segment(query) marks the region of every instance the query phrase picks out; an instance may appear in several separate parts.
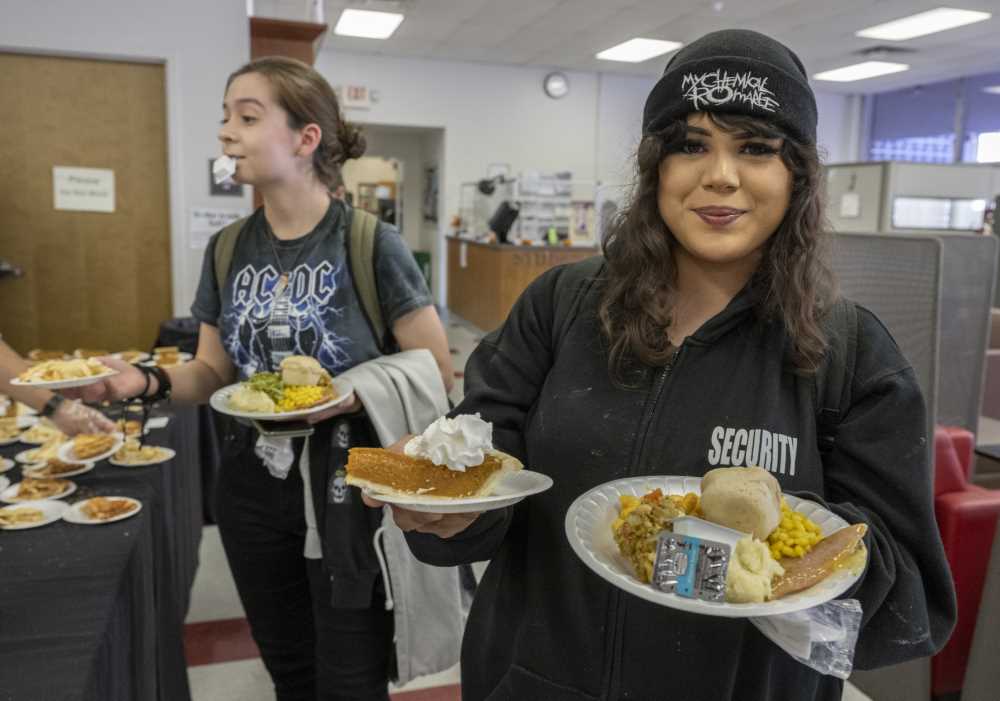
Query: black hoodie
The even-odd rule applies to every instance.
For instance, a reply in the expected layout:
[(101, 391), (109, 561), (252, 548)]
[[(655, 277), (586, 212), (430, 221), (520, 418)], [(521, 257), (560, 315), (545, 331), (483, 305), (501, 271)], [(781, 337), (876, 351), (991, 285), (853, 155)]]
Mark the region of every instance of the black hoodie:
[(608, 480), (646, 474), (700, 475), (717, 466), (757, 464), (768, 468), (786, 491), (820, 500), (851, 523), (868, 523), (869, 565), (859, 585), (847, 594), (861, 601), (864, 619), (854, 664), (865, 669), (932, 654), (945, 643), (955, 620), (954, 592), (933, 511), (924, 404), (913, 371), (878, 318), (858, 306), (858, 340), (852, 402), (824, 468), (817, 448), (814, 378), (794, 374), (787, 368), (788, 337), (781, 322), (758, 320), (749, 287), (682, 344), (671, 367), (635, 373), (636, 390), (621, 389), (612, 383), (596, 315), (601, 285), (589, 285), (568, 324), (554, 318), (560, 295), (577, 294), (575, 287), (558, 284), (562, 275), (573, 276), (572, 265), (546, 272), (522, 295), (503, 327), (483, 340), (466, 367), (466, 398), (453, 413), (478, 413), (493, 423), (496, 446), (521, 458), (528, 468), (550, 475), (556, 486), (505, 511), (488, 512), (452, 540), (410, 532), (407, 539), (417, 558), (442, 566), (491, 559), (469, 617), (462, 653), (463, 700), (560, 701), (638, 699), (767, 701), (841, 698), (842, 681), (815, 672), (791, 658), (744, 620), (696, 615), (654, 605), (615, 588), (587, 569), (570, 549), (564, 530), (565, 513), (576, 496)]

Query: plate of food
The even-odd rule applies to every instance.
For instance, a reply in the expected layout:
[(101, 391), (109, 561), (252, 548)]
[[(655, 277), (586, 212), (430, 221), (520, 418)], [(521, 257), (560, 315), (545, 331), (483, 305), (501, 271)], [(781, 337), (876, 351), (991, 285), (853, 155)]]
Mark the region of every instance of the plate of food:
[[(782, 496), (776, 480), (761, 468), (722, 468), (708, 472), (703, 478), (675, 476), (643, 476), (612, 481), (585, 492), (572, 503), (565, 517), (565, 533), (575, 553), (588, 568), (610, 583), (649, 602), (690, 612), (725, 617), (751, 617), (790, 613), (822, 604), (843, 594), (861, 577), (868, 555), (862, 540), (867, 528), (864, 524), (850, 524), (819, 504), (789, 495)], [(678, 559), (671, 559), (671, 549), (680, 539), (690, 543), (690, 535), (707, 547), (720, 542), (727, 545), (728, 569), (721, 570), (716, 600), (689, 597), (663, 586)]]
[(0, 529), (9, 530), (24, 530), (43, 526), (61, 519), (64, 513), (69, 507), (65, 502), (57, 501), (44, 500), (17, 505), (12, 505), (0, 508)]
[(64, 442), (67, 438), (56, 426), (46, 419), (42, 419), (29, 427), (20, 435), (20, 442), (31, 445), (43, 445), (52, 441)]
[(246, 381), (218, 389), (210, 398), (211, 407), (221, 413), (237, 417), (261, 420), (282, 421), (301, 419), (315, 413), (322, 412), (345, 400), (353, 392), (353, 387), (346, 381), (330, 377), (329, 373), (313, 358), (306, 356), (290, 356), (282, 361), (278, 372), (257, 372)]
[(131, 419), (119, 419), (116, 423), (116, 429), (127, 437), (138, 436), (142, 430), (143, 426), (141, 420)]
[(59, 449), (63, 442), (59, 439), (54, 439), (36, 448), (27, 449), (15, 455), (14, 458), (17, 462), (28, 465), (38, 463), (45, 462), (50, 459), (58, 457)]
[(18, 416), (13, 416), (0, 418), (0, 446), (10, 445), (22, 439), (22, 433), (27, 429), (31, 428), (37, 421), (37, 417), (29, 416)]
[(180, 351), (178, 347), (174, 346), (169, 347), (159, 347), (155, 348), (151, 357), (141, 364), (149, 366), (154, 365), (163, 368), (175, 367), (193, 359), (193, 354)]
[(510, 506), (527, 497), (548, 490), (554, 482), (547, 475), (523, 469), (521, 461), (492, 447), (492, 426), (475, 415), (460, 415), (453, 418), (442, 417), (407, 443), (404, 454), (377, 448), (350, 448), (346, 470), (346, 484), (359, 487), (371, 498), (413, 510), (434, 513), (457, 513), (489, 511)]
[(150, 360), (151, 356), (150, 353), (133, 349), (113, 353), (112, 357), (133, 364), (138, 364)]
[(77, 502), (65, 510), (62, 517), (67, 522), (84, 525), (97, 525), (109, 523), (129, 518), (138, 514), (142, 507), (141, 501), (129, 497), (117, 496), (99, 496)]
[(21, 470), (24, 476), (37, 479), (52, 478), (65, 478), (80, 475), (92, 471), (95, 467), (95, 462), (79, 463), (68, 463), (55, 459), (51, 459), (46, 462), (26, 466)]
[(16, 464), (14, 461), (6, 458), (0, 457), (0, 475), (12, 469)]
[(174, 450), (166, 447), (151, 445), (140, 445), (136, 439), (129, 439), (108, 461), (113, 465), (123, 467), (135, 467), (155, 465), (168, 461), (174, 458), (176, 454)]
[(39, 362), (51, 360), (63, 360), (71, 358), (69, 354), (62, 350), (32, 349), (27, 353), (27, 359), (34, 362)]
[(62, 444), (58, 450), (57, 458), (63, 462), (74, 463), (98, 462), (109, 457), (121, 448), (125, 440), (122, 433), (81, 433)]
[(11, 385), (55, 389), (77, 387), (92, 384), (100, 381), (105, 378), (115, 375), (117, 371), (106, 366), (95, 358), (83, 359), (53, 360), (43, 361), (22, 372), (16, 379), (11, 380)]
[(74, 358), (82, 359), (97, 358), (109, 355), (109, 351), (102, 349), (98, 349), (76, 348), (73, 353)]
[(74, 493), (78, 487), (74, 482), (64, 479), (37, 479), (25, 477), (22, 481), (11, 485), (0, 491), (0, 500), (8, 504), (51, 499), (61, 499)]

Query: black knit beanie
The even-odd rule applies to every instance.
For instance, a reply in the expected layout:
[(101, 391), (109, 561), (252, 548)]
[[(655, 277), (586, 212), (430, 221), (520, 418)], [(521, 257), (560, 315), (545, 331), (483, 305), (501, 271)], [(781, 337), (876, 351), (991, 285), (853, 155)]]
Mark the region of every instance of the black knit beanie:
[(693, 112), (712, 112), (745, 115), (765, 119), (783, 127), (795, 138), (805, 143), (814, 144), (816, 140), (817, 108), (804, 66), (793, 52), (772, 38), (750, 30), (723, 30), (708, 34), (681, 49), (671, 58), (663, 74), (646, 100), (643, 117), (643, 135), (655, 132)]

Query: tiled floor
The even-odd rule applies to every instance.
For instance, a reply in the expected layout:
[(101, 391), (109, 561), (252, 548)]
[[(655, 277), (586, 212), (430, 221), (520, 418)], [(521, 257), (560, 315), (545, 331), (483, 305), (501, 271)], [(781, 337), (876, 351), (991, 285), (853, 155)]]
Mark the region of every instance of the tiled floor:
[[(243, 610), (229, 571), (216, 527), (204, 527), (200, 554), (200, 566), (196, 576), (186, 628), (186, 650), (193, 701), (274, 701), (275, 697), (271, 681), (261, 661), (256, 647), (250, 637)], [(460, 701), (458, 666), (439, 674), (419, 679), (404, 687), (390, 689), (394, 701)], [(456, 380), (451, 395), (455, 402), (461, 398), (464, 384), (462, 374), (467, 359), (482, 335), (481, 331), (453, 317), (446, 325), (456, 372)], [(848, 684), (843, 695), (843, 701), (872, 701)], [(477, 573), (481, 575), (482, 567), (477, 567)]]

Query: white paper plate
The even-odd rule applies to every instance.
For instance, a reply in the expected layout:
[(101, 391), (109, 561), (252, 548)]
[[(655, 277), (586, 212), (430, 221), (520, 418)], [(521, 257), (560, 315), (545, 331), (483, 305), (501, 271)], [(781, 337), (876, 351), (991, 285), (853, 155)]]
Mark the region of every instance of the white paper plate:
[(124, 462), (118, 461), (113, 455), (109, 460), (110, 464), (121, 467), (140, 467), (160, 464), (173, 459), (176, 454), (174, 450), (166, 447), (160, 447), (163, 457), (153, 460), (138, 462)]
[(554, 481), (545, 474), (523, 469), (504, 476), (498, 483), (491, 496), (484, 497), (447, 499), (424, 496), (411, 496), (405, 497), (384, 495), (373, 491), (363, 490), (367, 496), (382, 502), (399, 506), (415, 511), (434, 513), (454, 513), (481, 512), (499, 509), (515, 504), (529, 496), (543, 492), (552, 487)]
[[(40, 446), (45, 444), (48, 440), (39, 441), (30, 439), (25, 437), (24, 433), (22, 433), (19, 439), (21, 443), (28, 445)], [(53, 433), (51, 437), (56, 437), (60, 433), (57, 428), (53, 427), (53, 431), (58, 433)], [(36, 418), (34, 417), (23, 417), (26, 418)], [(31, 428), (29, 427), (25, 432)]]
[(122, 520), (129, 518), (139, 513), (142, 508), (142, 503), (138, 500), (129, 497), (117, 496), (107, 496), (108, 499), (124, 499), (137, 505), (139, 507), (128, 512), (106, 520), (101, 520), (89, 518), (82, 510), (83, 506), (90, 500), (82, 500), (75, 503), (65, 510), (62, 516), (63, 520), (72, 523), (84, 525), (100, 525)]
[[(89, 462), (78, 465), (78, 469), (67, 472), (51, 477), (61, 479), (76, 476), (92, 471), (95, 467), (95, 462)], [(48, 463), (39, 463), (28, 465), (22, 468), (22, 474), (27, 477), (38, 478), (50, 478), (43, 475), (39, 475), (38, 471), (45, 467)]]
[[(22, 504), (32, 500), (17, 499), (15, 495), (19, 489), (20, 483), (15, 483), (0, 491), (0, 501), (10, 504)], [(62, 493), (48, 497), (44, 500), (52, 500), (64, 498), (74, 493), (77, 489), (76, 483), (68, 480), (68, 488)], [(37, 501), (44, 501), (42, 500), (34, 500)]]
[(10, 381), (11, 385), (36, 388), (55, 389), (70, 388), (83, 386), (94, 384), (114, 375), (118, 374), (118, 370), (110, 370), (102, 374), (87, 377), (62, 380), (44, 381), (23, 382), (15, 378)]
[[(16, 428), (23, 431), (28, 429), (35, 425), (39, 420), (38, 416), (22, 415), (16, 417)], [(5, 439), (0, 439), (0, 446), (6, 446), (23, 440), (20, 435), (16, 435), (11, 438)], [(0, 407), (0, 418), (6, 419), (7, 417), (2, 416), (3, 412), (2, 407)]]
[(83, 459), (77, 459), (73, 451), (73, 442), (72, 438), (61, 445), (58, 452), (58, 458), (64, 462), (74, 463), (99, 462), (104, 459), (109, 457), (119, 450), (124, 443), (124, 437), (122, 433), (118, 432), (109, 434), (115, 437), (115, 441), (112, 448), (100, 454)]
[[(176, 367), (192, 360), (194, 356), (190, 353), (184, 352), (180, 352), (178, 355), (178, 362), (165, 367)], [(159, 356), (154, 355), (139, 364), (146, 366), (153, 366), (157, 365)]]
[(35, 464), (42, 461), (32, 454), (41, 448), (37, 447), (35, 448), (30, 448), (20, 452), (14, 456), (14, 460), (19, 463), (27, 465)]
[(52, 523), (61, 519), (64, 513), (69, 507), (65, 502), (49, 500), (39, 500), (37, 501), (27, 501), (5, 507), (0, 510), (0, 512), (20, 508), (27, 506), (41, 510), (43, 513), (43, 519), (39, 522), (7, 526), (0, 524), (0, 529), (7, 530), (22, 530), (40, 527)]
[(210, 406), (220, 413), (241, 418), (272, 421), (290, 421), (304, 418), (310, 415), (324, 411), (344, 401), (353, 391), (353, 387), (348, 381), (334, 378), (333, 385), (338, 396), (336, 398), (310, 408), (298, 411), (277, 413), (260, 413), (239, 411), (229, 408), (229, 397), (239, 387), (240, 383), (227, 386), (216, 391), (210, 398)]
[(10, 484), (10, 480), (6, 477), (0, 476), (0, 491), (6, 490)]
[[(793, 612), (819, 605), (835, 598), (852, 586), (861, 577), (846, 570), (838, 571), (809, 589), (769, 602), (757, 604), (738, 604), (691, 599), (660, 591), (636, 579), (630, 564), (619, 552), (612, 535), (611, 525), (619, 512), (619, 497), (624, 494), (639, 496), (657, 488), (668, 494), (700, 493), (700, 477), (661, 476), (645, 476), (612, 481), (589, 490), (574, 501), (565, 515), (565, 529), (570, 545), (586, 566), (610, 583), (645, 600), (668, 607), (695, 613), (726, 617), (766, 616)], [(785, 494), (785, 499), (791, 508), (804, 514), (819, 526), (825, 537), (849, 524), (840, 517), (812, 502)]]
[(4, 473), (10, 470), (14, 467), (16, 463), (12, 460), (6, 458), (0, 457), (0, 474)]
[(151, 359), (151, 355), (147, 352), (143, 352), (135, 359), (130, 361), (126, 361), (124, 357), (122, 352), (115, 352), (111, 357), (128, 362), (133, 364), (137, 364), (142, 363)]

